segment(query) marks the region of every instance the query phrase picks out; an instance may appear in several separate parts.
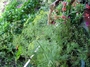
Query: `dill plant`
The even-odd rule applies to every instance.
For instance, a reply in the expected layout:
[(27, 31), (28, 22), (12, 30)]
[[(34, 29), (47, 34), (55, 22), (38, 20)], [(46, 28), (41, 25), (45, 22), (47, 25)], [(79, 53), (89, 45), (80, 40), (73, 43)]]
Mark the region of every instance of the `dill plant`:
[[(88, 66), (89, 58), (87, 54), (88, 54), (89, 48), (89, 44), (90, 40), (89, 40), (87, 35), (85, 34), (86, 32), (83, 28), (78, 26), (78, 28), (76, 24), (77, 20), (75, 23), (71, 23), (71, 19), (68, 19), (65, 24), (63, 20), (57, 20), (60, 21), (55, 23), (59, 25), (47, 25), (47, 16), (48, 12), (46, 11), (41, 10), (36, 16), (33, 22), (27, 25), (23, 30), (19, 40), (15, 42), (18, 38), (15, 38), (14, 43), (13, 41), (14, 45), (22, 46), (22, 50), (23, 49), (21, 54), (18, 55), (20, 56), (24, 56), (27, 61), (29, 57), (33, 54), (34, 54), (34, 50), (38, 47), (36, 46), (41, 46), (41, 47), (32, 59), (30, 63), (31, 64), (35, 67), (35, 66), (38, 67), (59, 67), (57, 66), (62, 67), (80, 67), (80, 61), (83, 59), (86, 63), (87, 67)], [(20, 44), (15, 44), (15, 43), (19, 43)], [(79, 16), (74, 17), (76, 18)], [(17, 56), (16, 57), (17, 59)]]
[[(30, 26), (26, 28), (27, 31), (24, 30), (23, 32), (24, 36), (25, 36), (30, 40), (29, 43), (31, 44), (27, 44), (28, 48), (27, 47), (27, 51), (26, 51), (28, 56), (33, 54), (35, 52), (33, 52), (37, 46), (41, 46), (41, 47), (37, 53), (36, 53), (34, 58), (33, 56), (31, 63), (34, 65), (32, 66), (41, 67), (71, 67), (69, 66), (74, 67), (80, 67), (81, 64), (80, 61), (83, 60), (86, 62), (86, 66), (89, 66), (89, 55), (88, 57), (89, 47), (90, 39), (89, 39), (87, 34), (88, 34), (84, 28), (79, 26), (80, 22), (80, 20), (82, 16), (83, 12), (82, 14), (83, 9), (82, 9), (84, 5), (79, 4), (73, 9), (72, 7), (71, 12), (70, 14), (68, 10), (66, 10), (68, 11), (64, 13), (65, 16), (69, 16), (72, 18), (68, 18), (66, 21), (62, 19), (57, 20), (56, 23), (57, 24), (59, 25), (46, 25), (47, 20), (47, 16), (45, 16), (44, 11), (41, 11), (39, 15), (38, 13), (32, 24), (28, 25)], [(59, 15), (61, 16), (63, 13), (60, 11)], [(80, 13), (76, 14), (77, 11), (82, 13)], [(69, 8), (71, 7), (67, 6), (68, 9), (71, 9)], [(79, 6), (79, 10), (78, 8)], [(24, 34), (25, 33), (27, 34)]]

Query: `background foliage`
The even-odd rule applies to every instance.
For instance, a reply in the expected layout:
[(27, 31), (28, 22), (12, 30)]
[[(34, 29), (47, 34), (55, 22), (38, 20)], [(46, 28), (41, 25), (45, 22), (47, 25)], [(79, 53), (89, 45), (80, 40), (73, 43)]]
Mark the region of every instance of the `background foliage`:
[[(70, 15), (72, 18), (72, 19), (68, 19), (66, 22), (62, 19), (59, 19), (55, 21), (56, 23), (56, 25), (47, 25), (48, 6), (48, 4), (42, 4), (44, 3), (38, 0), (29, 0), (25, 2), (23, 2), (21, 7), (17, 8), (20, 3), (15, 0), (7, 6), (3, 14), (3, 16), (4, 17), (0, 18), (0, 55), (0, 67), (22, 67), (26, 62), (33, 53), (34, 55), (34, 50), (39, 46), (41, 47), (32, 59), (30, 63), (30, 65), (34, 66), (35, 67), (71, 67), (80, 67), (81, 64), (80, 61), (83, 60), (86, 62), (86, 66), (89, 67), (90, 65), (90, 58), (89, 54), (90, 40), (88, 34), (84, 28), (77, 25), (81, 24), (76, 20), (80, 20), (80, 18), (82, 15), (82, 13), (78, 13), (80, 14), (76, 15), (75, 11), (81, 12), (83, 7), (83, 5), (77, 5), (76, 8), (71, 10), (71, 14)], [(68, 11), (63, 15), (69, 16), (67, 15), (69, 15)], [(62, 15), (62, 12), (60, 11), (59, 15)], [(60, 5), (57, 9), (61, 9)], [(77, 8), (80, 7), (79, 9)], [(75, 16), (75, 19), (73, 19), (74, 18)]]

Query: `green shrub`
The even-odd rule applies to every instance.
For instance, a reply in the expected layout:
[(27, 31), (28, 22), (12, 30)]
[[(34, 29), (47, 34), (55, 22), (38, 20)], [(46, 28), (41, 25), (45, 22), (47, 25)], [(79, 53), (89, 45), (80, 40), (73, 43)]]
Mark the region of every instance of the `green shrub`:
[[(39, 46), (40, 46), (40, 48), (36, 54), (35, 52), (35, 56), (32, 59), (31, 64), (33, 64), (33, 66), (42, 67), (70, 67), (67, 65), (71, 64), (71, 67), (80, 67), (80, 62), (82, 59), (88, 63), (86, 64), (88, 64), (89, 60), (88, 56), (87, 55), (87, 54), (89, 50), (89, 48), (88, 50), (90, 40), (87, 37), (83, 28), (78, 28), (70, 24), (70, 20), (67, 21), (66, 24), (65, 24), (61, 22), (58, 23), (58, 27), (57, 25), (47, 25), (47, 12), (41, 11), (40, 10), (40, 14), (37, 14), (33, 22), (33, 23), (28, 24), (25, 28), (24, 30), (23, 28), (22, 34), (14, 38), (13, 43), (14, 46), (19, 46), (20, 48), (18, 49), (22, 51), (21, 52), (18, 57), (16, 53), (16, 59), (18, 60), (20, 56), (24, 56), (26, 59), (27, 61), (29, 57), (33, 54), (34, 54), (34, 50)], [(89, 66), (89, 65), (86, 65), (88, 66)]]
[[(33, 21), (33, 16), (34, 18), (35, 9), (37, 8), (37, 4), (39, 7), (40, 3), (40, 2), (36, 0), (29, 0), (26, 2), (24, 2), (20, 8), (18, 8), (16, 7), (20, 4), (16, 1), (18, 0), (15, 0), (11, 2), (6, 8), (3, 14), (2, 18), (0, 18), (0, 61), (1, 59), (0, 64), (1, 62), (0, 67), (6, 67), (4, 66), (11, 67), (12, 67), (16, 65), (17, 66), (21, 67), (24, 65), (22, 64), (24, 59), (24, 57), (23, 60), (21, 59), (20, 58), (22, 58), (22, 57), (19, 58), (19, 60), (16, 62), (15, 58), (16, 52), (17, 54), (17, 50), (16, 48), (18, 47), (13, 46), (13, 42), (12, 44), (14, 37), (14, 35), (16, 35), (20, 34), (23, 28), (23, 25), (28, 24), (26, 23), (30, 23), (27, 21)], [(18, 61), (21, 60), (23, 61), (19, 64), (16, 64), (21, 61)], [(30, 12), (26, 12), (26, 13), (22, 11), (32, 11)], [(29, 8), (27, 7), (28, 5), (29, 7)], [(27, 4), (32, 4), (30, 5)], [(25, 24), (23, 23), (26, 22)], [(19, 53), (18, 51), (18, 53), (17, 56)], [(33, 7), (32, 5), (33, 3)]]

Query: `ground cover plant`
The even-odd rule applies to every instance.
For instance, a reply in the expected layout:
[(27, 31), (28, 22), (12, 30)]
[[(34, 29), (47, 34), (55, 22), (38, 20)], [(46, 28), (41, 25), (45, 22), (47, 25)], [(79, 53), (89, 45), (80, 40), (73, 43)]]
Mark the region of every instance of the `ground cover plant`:
[[(82, 16), (84, 7), (86, 5), (82, 4), (78, 4), (73, 8), (71, 9), (71, 13), (69, 13), (69, 6), (67, 6), (67, 10), (64, 12), (62, 12), (62, 5), (64, 4), (60, 4), (56, 9), (58, 10), (58, 15), (63, 17), (56, 19), (56, 13), (54, 13), (53, 12), (52, 17), (55, 23), (50, 25), (47, 25), (48, 15), (48, 7), (47, 3), (45, 6), (41, 5), (40, 6), (38, 5), (41, 3), (36, 0), (28, 0), (28, 2), (26, 2), (22, 5), (23, 6), (19, 8), (18, 9), (16, 4), (18, 4), (17, 1), (14, 2), (7, 7), (6, 10), (3, 15), (3, 18), (0, 19), (0, 32), (1, 36), (0, 37), (0, 67), (22, 67), (28, 60), (32, 54), (35, 54), (28, 66), (29, 67), (81, 67), (81, 61), (85, 62), (86, 67), (90, 67), (90, 53), (89, 55), (90, 49), (89, 51), (90, 43), (90, 39), (88, 34), (90, 34), (84, 28), (80, 26), (80, 20)], [(40, 47), (36, 53), (34, 53), (34, 51), (39, 45)], [(68, 2), (69, 2), (69, 0), (65, 1)], [(8, 14), (10, 15), (8, 18)], [(35, 7), (37, 6), (39, 6), (39, 7)], [(14, 4), (13, 6), (11, 5)], [(9, 11), (12, 10), (11, 12)], [(36, 10), (38, 11), (33, 11)], [(7, 13), (8, 12), (10, 13)]]

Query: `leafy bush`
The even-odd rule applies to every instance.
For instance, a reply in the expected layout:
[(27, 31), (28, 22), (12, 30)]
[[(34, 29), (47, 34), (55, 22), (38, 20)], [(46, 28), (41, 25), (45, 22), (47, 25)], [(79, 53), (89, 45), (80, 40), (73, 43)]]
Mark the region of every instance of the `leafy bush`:
[(3, 14), (3, 16), (0, 20), (1, 23), (0, 24), (3, 24), (1, 27), (1, 29), (3, 25), (4, 27), (4, 22), (6, 22), (7, 25), (9, 23), (10, 26), (8, 27), (12, 26), (14, 28), (14, 32), (12, 33), (21, 33), (23, 26), (24, 22), (28, 20), (27, 19), (31, 16), (33, 16), (31, 15), (37, 11), (35, 10), (39, 10), (36, 8), (40, 7), (40, 1), (38, 0), (39, 1), (35, 0), (29, 0), (23, 3), (22, 6), (18, 7), (19, 4), (18, 4), (17, 0), (13, 1), (6, 7), (6, 8)]

